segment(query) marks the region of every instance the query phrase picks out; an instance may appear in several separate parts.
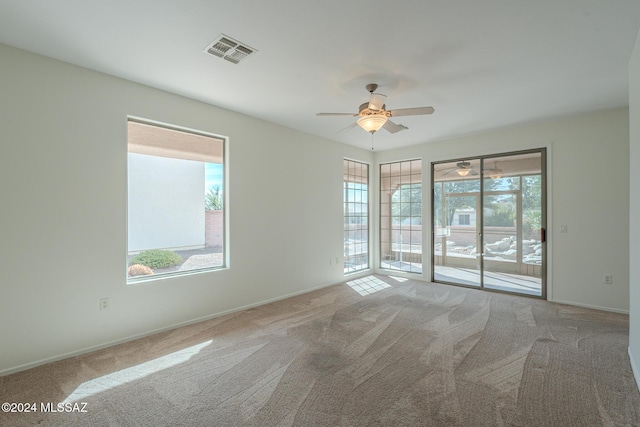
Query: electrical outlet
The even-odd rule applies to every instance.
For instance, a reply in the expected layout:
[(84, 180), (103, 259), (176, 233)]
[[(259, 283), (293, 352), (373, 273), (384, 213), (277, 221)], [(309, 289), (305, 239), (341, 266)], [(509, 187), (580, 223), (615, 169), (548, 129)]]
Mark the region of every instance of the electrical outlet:
[(105, 311), (109, 309), (109, 298), (101, 298), (100, 301), (100, 311)]
[(604, 276), (604, 284), (613, 284), (613, 276), (609, 274), (605, 275)]

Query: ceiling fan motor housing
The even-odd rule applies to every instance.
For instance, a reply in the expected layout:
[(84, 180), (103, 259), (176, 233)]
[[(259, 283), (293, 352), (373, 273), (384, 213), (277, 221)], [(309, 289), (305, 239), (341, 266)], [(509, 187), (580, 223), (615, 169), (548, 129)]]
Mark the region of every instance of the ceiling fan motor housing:
[(359, 106), (359, 115), (363, 116), (364, 115), (383, 114), (387, 116), (387, 117), (391, 117), (390, 116), (386, 110), (386, 104), (383, 104), (382, 109), (378, 111), (370, 110), (369, 107), (369, 102), (365, 102)]

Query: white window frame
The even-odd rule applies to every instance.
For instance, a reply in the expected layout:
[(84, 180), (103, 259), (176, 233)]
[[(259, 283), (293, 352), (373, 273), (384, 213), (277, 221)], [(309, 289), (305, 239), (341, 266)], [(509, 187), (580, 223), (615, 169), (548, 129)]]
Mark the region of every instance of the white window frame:
[[(344, 275), (369, 270), (371, 264), (370, 237), (370, 205), (371, 197), (370, 174), (371, 169), (368, 163), (344, 158), (343, 163), (343, 221)], [(365, 184), (367, 189), (354, 188), (359, 184)], [(366, 223), (366, 227), (362, 226), (363, 218)], [(362, 196), (366, 196), (366, 200), (362, 201)], [(353, 188), (349, 188), (349, 184), (353, 184)], [(367, 169), (363, 175), (363, 168)], [(366, 263), (361, 262), (364, 257)], [(364, 216), (362, 213), (364, 208)]]
[[(127, 284), (224, 269), (228, 267), (228, 210), (227, 149), (228, 141), (226, 137), (192, 129), (129, 116), (127, 120), (127, 270)], [(150, 249), (167, 249), (182, 255), (183, 261), (175, 266), (153, 270), (153, 274), (131, 275), (130, 262), (135, 255)], [(205, 209), (205, 186), (210, 182), (205, 175), (207, 170), (214, 170), (216, 177), (214, 182), (219, 183), (220, 199), (223, 208), (209, 216)], [(144, 235), (151, 236), (154, 230), (172, 230), (164, 241), (149, 236), (145, 242)], [(150, 224), (145, 232), (140, 223), (156, 221), (152, 230)], [(177, 175), (164, 177), (167, 169)], [(168, 219), (163, 222), (161, 217), (166, 209)], [(180, 230), (188, 230), (181, 240)], [(157, 179), (158, 185), (147, 185)], [(182, 199), (189, 207), (180, 205)], [(212, 220), (215, 224), (206, 231)], [(167, 193), (164, 198), (161, 193), (164, 189)], [(179, 205), (181, 209), (175, 209), (171, 206)]]

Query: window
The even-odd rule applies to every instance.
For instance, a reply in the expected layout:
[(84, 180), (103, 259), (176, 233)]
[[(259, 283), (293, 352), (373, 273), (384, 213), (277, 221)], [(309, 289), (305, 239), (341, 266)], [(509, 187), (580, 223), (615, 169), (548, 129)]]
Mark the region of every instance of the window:
[(153, 277), (182, 274), (225, 266), (224, 173), (224, 158), (225, 140), (206, 134), (142, 122), (137, 120), (128, 119), (128, 226), (127, 275), (130, 282)]
[(458, 224), (462, 226), (463, 225), (467, 225), (465, 226), (471, 225), (470, 218), (470, 214), (458, 214)]
[(368, 236), (369, 232), (368, 222), (369, 218), (368, 209), (368, 183), (369, 169), (367, 164), (349, 160), (344, 160), (343, 167), (344, 233), (344, 273), (351, 273), (369, 268)]
[(382, 268), (420, 273), (422, 272), (422, 186), (421, 159), (380, 165), (380, 260)]

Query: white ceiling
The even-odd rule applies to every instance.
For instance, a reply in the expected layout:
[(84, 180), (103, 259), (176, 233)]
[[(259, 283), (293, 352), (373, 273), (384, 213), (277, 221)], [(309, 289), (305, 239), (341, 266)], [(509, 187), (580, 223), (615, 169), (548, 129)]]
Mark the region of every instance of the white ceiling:
[[(433, 106), (436, 112), (430, 116), (399, 117), (393, 120), (410, 128), (392, 135), (383, 130), (374, 135), (378, 151), (558, 116), (628, 105), (628, 61), (640, 27), (640, 0), (366, 0), (246, 0), (220, 1), (192, 0), (0, 0), (0, 39), (2, 43), (169, 91), (336, 141), (364, 148), (371, 147), (371, 136), (359, 128), (338, 132), (356, 119), (349, 117), (316, 117), (317, 112), (358, 112), (358, 106), (367, 100), (366, 83), (379, 83), (378, 91), (387, 95), (387, 109)], [(258, 50), (238, 66), (203, 53), (204, 48), (222, 32)]]

